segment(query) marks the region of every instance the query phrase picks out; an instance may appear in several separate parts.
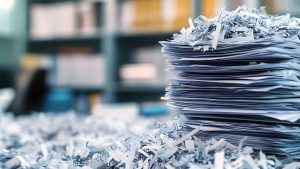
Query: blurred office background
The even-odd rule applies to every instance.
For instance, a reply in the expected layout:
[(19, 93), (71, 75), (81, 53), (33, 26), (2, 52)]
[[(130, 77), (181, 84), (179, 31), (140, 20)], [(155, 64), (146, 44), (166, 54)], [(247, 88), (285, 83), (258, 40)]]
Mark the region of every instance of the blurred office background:
[(268, 12), (273, 14), (290, 12), (292, 16), (299, 16), (300, 14), (297, 8), (300, 4), (299, 0), (166, 0), (19, 0), (0, 0), (0, 88), (13, 88), (15, 92), (15, 98), (8, 110), (19, 114), (35, 111), (52, 112), (61, 112), (71, 109), (81, 112), (89, 112), (103, 104), (134, 103), (146, 115), (161, 114), (167, 111), (161, 98), (164, 94), (168, 79), (171, 75), (164, 71), (166, 63), (161, 53), (159, 41), (170, 39), (173, 33), (188, 25), (188, 17), (195, 18), (201, 14), (209, 17), (215, 15), (222, 7), (226, 6), (230, 9), (234, 9), (238, 6), (244, 4), (251, 7), (257, 7), (265, 5)]

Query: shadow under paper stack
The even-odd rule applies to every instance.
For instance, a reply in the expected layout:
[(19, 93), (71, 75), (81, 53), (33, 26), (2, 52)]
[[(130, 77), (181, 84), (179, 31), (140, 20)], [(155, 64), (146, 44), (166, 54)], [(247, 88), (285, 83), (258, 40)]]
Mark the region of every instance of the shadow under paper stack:
[(298, 37), (300, 18), (290, 18), (289, 14), (282, 16), (273, 16), (266, 14), (264, 8), (255, 9), (244, 7), (240, 7), (231, 12), (224, 9), (217, 17), (209, 19), (201, 16), (195, 20), (195, 24), (190, 20), (190, 28), (181, 30), (181, 34), (174, 34), (173, 40), (162, 42), (162, 50), (164, 55), (170, 63), (168, 70), (177, 73), (177, 77), (170, 82), (165, 98), (172, 109), (185, 115), (187, 127), (191, 125), (202, 125), (202, 132), (197, 134), (201, 139), (218, 138), (224, 138), (233, 144), (237, 144), (246, 137), (245, 144), (269, 154), (283, 158), (300, 159), (300, 111), (300, 85), (299, 81), (300, 73), (300, 42)]

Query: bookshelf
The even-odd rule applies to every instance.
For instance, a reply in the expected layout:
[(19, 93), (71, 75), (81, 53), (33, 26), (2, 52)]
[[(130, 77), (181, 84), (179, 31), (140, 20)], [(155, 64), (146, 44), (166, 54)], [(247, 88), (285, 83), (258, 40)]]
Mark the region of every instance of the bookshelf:
[[(100, 93), (102, 102), (108, 103), (123, 102), (130, 102), (159, 101), (161, 96), (163, 96), (166, 85), (162, 84), (152, 85), (140, 83), (132, 84), (123, 84), (119, 72), (123, 64), (129, 62), (133, 54), (140, 48), (145, 48), (160, 47), (158, 42), (163, 40), (170, 39), (173, 33), (178, 31), (180, 27), (169, 29), (163, 29), (153, 28), (149, 29), (139, 28), (124, 28), (120, 24), (119, 20), (122, 16), (119, 12), (123, 10), (128, 12), (128, 7), (120, 6), (125, 3), (129, 6), (136, 1), (138, 1), (140, 5), (149, 0), (96, 0), (94, 1), (98, 7), (97, 17), (104, 24), (97, 28), (97, 31), (89, 34), (77, 34), (73, 36), (55, 36), (39, 38), (31, 36), (31, 16), (30, 11), (34, 5), (49, 5), (64, 2), (79, 3), (79, 0), (29, 0), (27, 5), (28, 11), (27, 15), (28, 21), (28, 34), (26, 51), (29, 53), (46, 53), (54, 57), (57, 55), (57, 48), (64, 46), (73, 47), (87, 47), (91, 48), (93, 53), (101, 53), (101, 57), (105, 57), (105, 81), (103, 85), (99, 86), (52, 86), (54, 88), (65, 88), (83, 93), (95, 92), (95, 91)], [(190, 17), (194, 17), (200, 15), (200, 0), (189, 0), (188, 5), (190, 10)], [(155, 1), (154, 5), (159, 5), (160, 0), (152, 0)], [(187, 19), (183, 19), (186, 25), (179, 26), (182, 27), (188, 25)], [(183, 3), (187, 0), (178, 0), (178, 2)], [(134, 20), (130, 23), (136, 24)], [(138, 18), (140, 23), (142, 18)], [(167, 16), (175, 14), (166, 14)], [(168, 3), (172, 3), (170, 0)]]
[[(125, 84), (120, 76), (120, 69), (126, 64), (132, 64), (137, 51), (147, 48), (160, 48), (159, 41), (165, 40), (171, 38), (173, 33), (178, 31), (180, 28), (188, 25), (187, 18), (178, 18), (177, 13), (188, 13), (189, 17), (195, 18), (202, 14), (210, 16), (218, 12), (223, 6), (227, 5), (232, 10), (243, 3), (251, 7), (256, 7), (266, 5), (268, 12), (275, 13), (279, 11), (277, 8), (288, 9), (297, 6), (296, 0), (294, 3), (286, 3), (286, 7), (280, 3), (275, 3), (270, 0), (237, 0), (233, 1), (227, 0), (89, 0), (96, 5), (95, 16), (97, 23), (97, 29), (88, 33), (76, 32), (72, 35), (62, 36), (54, 32), (53, 36), (40, 37), (32, 36), (32, 23), (31, 10), (33, 6), (38, 5), (46, 6), (64, 3), (73, 3), (78, 4), (83, 0), (28, 0), (19, 3), (14, 11), (18, 20), (14, 20), (13, 28), (18, 28), (16, 35), (22, 34), (22, 36), (14, 36), (7, 34), (0, 34), (0, 41), (1, 45), (0, 56), (0, 64), (2, 68), (12, 68), (17, 69), (20, 55), (24, 50), (28, 53), (46, 54), (53, 58), (58, 57), (62, 50), (68, 51), (73, 48), (79, 48), (84, 51), (88, 48), (90, 53), (99, 54), (105, 59), (105, 82), (100, 85), (91, 85), (87, 86), (73, 85), (57, 85), (51, 84), (51, 88), (56, 89), (65, 89), (75, 92), (74, 96), (79, 95), (84, 98), (84, 94), (97, 93), (101, 94), (101, 101), (106, 103), (125, 102), (144, 102), (159, 101), (160, 97), (164, 95), (166, 85), (161, 83), (158, 84), (138, 83)], [(156, 8), (165, 9), (162, 13), (164, 19), (178, 20), (177, 24), (165, 22), (156, 14), (150, 11), (158, 10)], [(175, 12), (169, 12), (175, 1), (179, 4), (188, 3)], [(138, 17), (134, 17), (130, 14), (133, 10)], [(146, 23), (147, 17), (153, 17), (157, 19), (151, 19)], [(132, 4), (135, 4), (140, 9), (134, 9)], [(3, 58), (6, 56), (14, 56), (10, 58)], [(26, 46), (19, 45), (25, 42)], [(55, 8), (56, 13), (60, 8)], [(144, 10), (148, 14), (142, 14)], [(299, 15), (296, 11), (293, 15)], [(48, 20), (47, 15), (44, 19)], [(27, 12), (25, 16), (22, 13)], [(123, 19), (128, 22), (122, 22)], [(22, 8), (26, 5), (26, 9)], [(27, 25), (27, 29), (23, 26)], [(165, 4), (158, 4), (161, 2)], [(25, 20), (27, 24), (23, 23)], [(92, 24), (88, 22), (85, 24)], [(59, 17), (54, 19), (60, 19)]]

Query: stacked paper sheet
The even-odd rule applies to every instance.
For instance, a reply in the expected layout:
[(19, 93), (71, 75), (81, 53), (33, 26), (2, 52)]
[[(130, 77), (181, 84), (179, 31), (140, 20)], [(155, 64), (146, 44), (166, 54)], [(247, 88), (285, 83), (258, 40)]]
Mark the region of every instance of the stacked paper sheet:
[(190, 28), (181, 30), (181, 34), (175, 34), (173, 40), (162, 42), (162, 51), (170, 63), (168, 70), (176, 73), (177, 77), (170, 82), (165, 98), (172, 109), (177, 112), (182, 113), (187, 117), (186, 124), (191, 125), (202, 125), (202, 132), (198, 134), (203, 138), (224, 138), (235, 145), (242, 139), (246, 137), (245, 144), (267, 153), (286, 158), (300, 159), (300, 121), (296, 121), (300, 118), (300, 42), (298, 36), (299, 29), (299, 18), (292, 18), (288, 15), (280, 16), (270, 16), (265, 13), (264, 8), (252, 9), (241, 7), (231, 13), (225, 9), (215, 18), (208, 19), (202, 16), (195, 20), (196, 25), (190, 20)]

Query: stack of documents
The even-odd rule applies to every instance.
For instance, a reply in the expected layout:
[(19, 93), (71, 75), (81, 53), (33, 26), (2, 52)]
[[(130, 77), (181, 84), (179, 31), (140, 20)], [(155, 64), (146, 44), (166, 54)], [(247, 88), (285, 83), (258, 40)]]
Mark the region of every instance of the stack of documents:
[[(165, 96), (171, 109), (187, 116), (186, 125), (202, 125), (202, 132), (198, 134), (203, 139), (216, 138), (224, 138), (231, 143), (236, 144), (246, 137), (245, 145), (251, 146), (268, 154), (272, 154), (282, 158), (300, 159), (300, 54), (300, 42), (298, 37), (282, 37), (277, 34), (259, 38), (259, 32), (245, 24), (235, 30), (250, 32), (239, 37), (238, 33), (226, 39), (228, 32), (228, 23), (223, 23), (220, 16), (216, 20), (204, 22), (211, 25), (212, 35), (212, 40), (199, 40), (203, 34), (208, 32), (199, 33), (202, 28), (200, 24), (195, 26), (190, 21), (190, 28), (182, 30), (180, 35), (175, 35), (173, 40), (161, 42), (163, 47), (162, 51), (170, 64), (168, 70), (177, 74), (176, 78), (171, 80)], [(268, 17), (252, 9), (243, 8), (233, 12), (227, 12), (227, 17), (236, 17), (242, 21), (238, 23), (244, 24), (238, 14), (249, 15), (261, 18)], [(284, 28), (288, 35), (289, 28)], [(236, 25), (235, 21), (232, 26)]]

